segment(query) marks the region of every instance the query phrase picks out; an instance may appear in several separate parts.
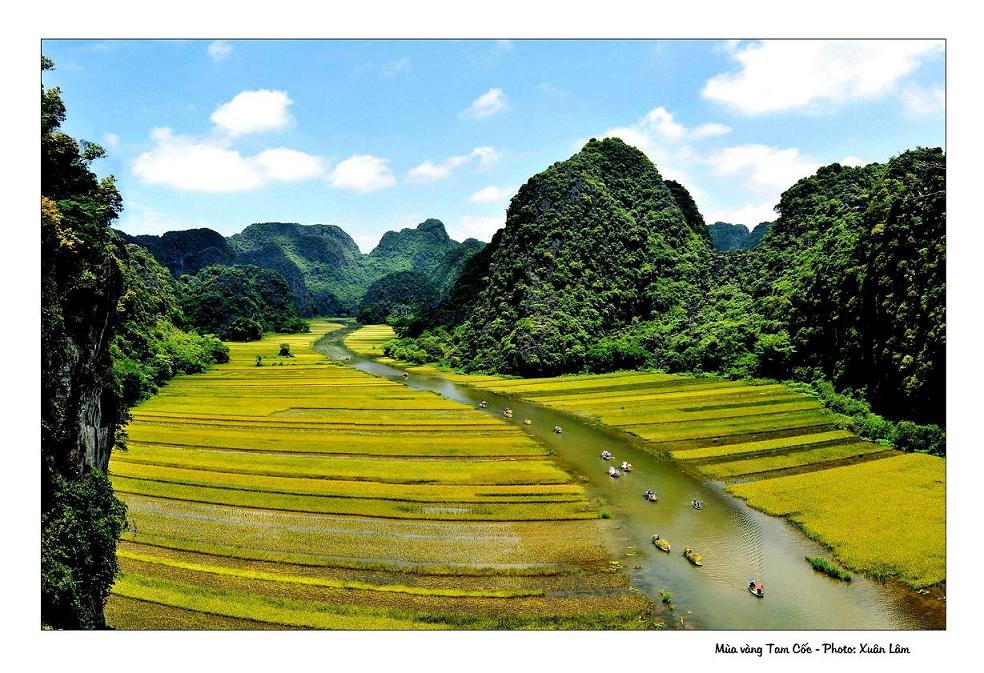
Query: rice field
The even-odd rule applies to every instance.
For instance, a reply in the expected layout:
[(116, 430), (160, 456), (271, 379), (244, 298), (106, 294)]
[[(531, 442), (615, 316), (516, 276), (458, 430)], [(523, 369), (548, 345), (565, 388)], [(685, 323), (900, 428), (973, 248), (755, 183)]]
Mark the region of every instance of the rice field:
[[(230, 362), (198, 375), (178, 377), (133, 411), (127, 451), (114, 453), (109, 469), (115, 490), (128, 506), (130, 525), (118, 549), (121, 570), (106, 611), (110, 624), (119, 629), (175, 628), (424, 629), (638, 628), (650, 625), (651, 602), (628, 588), (627, 574), (613, 571), (602, 541), (603, 522), (581, 486), (535, 442), (516, 427), (462, 405), (333, 363), (310, 346), (340, 324), (313, 320), (311, 334), (271, 336), (255, 343), (230, 343)], [(381, 337), (346, 342), (364, 351)], [(289, 343), (294, 357), (278, 357), (279, 343)]]
[(828, 546), (843, 564), (878, 578), (894, 577), (918, 589), (945, 580), (945, 460), (925, 455), (906, 455), (860, 438), (847, 430), (848, 420), (826, 411), (815, 399), (780, 384), (757, 384), (706, 377), (694, 377), (655, 373), (624, 372), (599, 375), (579, 375), (550, 378), (463, 380), (479, 389), (510, 395), (612, 426), (642, 438), (655, 453), (666, 454), (704, 478), (725, 482), (726, 489), (759, 510), (788, 518), (812, 538)]

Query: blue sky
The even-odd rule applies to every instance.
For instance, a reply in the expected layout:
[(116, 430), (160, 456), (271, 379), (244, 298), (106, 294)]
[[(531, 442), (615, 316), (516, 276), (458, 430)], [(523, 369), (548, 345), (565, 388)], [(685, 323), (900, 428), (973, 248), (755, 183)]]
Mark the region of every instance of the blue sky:
[(57, 70), (44, 76), (45, 86), (61, 86), (68, 110), (67, 133), (102, 144), (110, 154), (93, 168), (117, 177), (126, 208), (118, 226), (132, 234), (207, 226), (229, 235), (259, 220), (339, 224), (368, 252), (386, 230), (412, 226), (430, 216), (442, 219), (453, 237), (488, 239), (503, 222), (509, 198), (529, 176), (574, 153), (589, 137), (619, 136), (648, 153), (665, 177), (677, 179), (690, 189), (706, 219), (754, 224), (767, 219), (782, 190), (823, 164), (880, 162), (910, 147), (944, 145), (944, 50), (941, 41), (824, 42), (818, 41), (725, 42), (705, 41), (44, 41), (42, 51), (56, 62)]

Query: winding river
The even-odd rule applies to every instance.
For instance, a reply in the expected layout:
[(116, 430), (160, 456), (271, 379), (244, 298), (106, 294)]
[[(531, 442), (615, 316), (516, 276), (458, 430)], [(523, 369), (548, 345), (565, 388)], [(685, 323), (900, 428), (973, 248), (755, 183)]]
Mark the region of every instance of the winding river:
[[(834, 580), (812, 569), (803, 557), (830, 554), (785, 520), (760, 513), (722, 490), (720, 484), (699, 480), (670, 459), (652, 454), (637, 438), (566, 413), (431, 376), (412, 374), (404, 381), (403, 370), (357, 355), (342, 345), (342, 340), (353, 328), (330, 333), (315, 345), (321, 352), (362, 371), (476, 407), (482, 399), (489, 403), (484, 412), (501, 418), (506, 406), (514, 410), (513, 422), (552, 451), (560, 462), (582, 482), (593, 502), (612, 515), (606, 526), (609, 549), (629, 572), (633, 585), (659, 602), (661, 590), (671, 592), (676, 626), (712, 629), (818, 630), (927, 629), (945, 628), (945, 603), (935, 595), (924, 596), (896, 583), (878, 583), (857, 575), (851, 583)], [(599, 457), (603, 448), (613, 452), (613, 464), (628, 460), (634, 471), (615, 480), (607, 475), (608, 462)], [(679, 553), (688, 544), (703, 554), (704, 567), (693, 567)], [(751, 577), (765, 584), (766, 598), (752, 597), (745, 587)], [(649, 541), (655, 532), (670, 540), (673, 550), (668, 554), (660, 551)], [(659, 503), (647, 503), (641, 493), (651, 487), (659, 494)], [(693, 498), (706, 504), (700, 512), (689, 506)], [(563, 434), (553, 434), (554, 425), (562, 425)], [(524, 417), (532, 418), (531, 426), (521, 424)]]

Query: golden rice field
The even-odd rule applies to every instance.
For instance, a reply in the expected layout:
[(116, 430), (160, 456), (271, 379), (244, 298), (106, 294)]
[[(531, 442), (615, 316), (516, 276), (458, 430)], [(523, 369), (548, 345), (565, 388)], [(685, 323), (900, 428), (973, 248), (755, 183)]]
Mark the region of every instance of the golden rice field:
[[(945, 580), (945, 460), (936, 457), (904, 454), (865, 440), (846, 430), (847, 420), (825, 411), (813, 397), (793, 391), (781, 384), (758, 384), (707, 377), (695, 377), (655, 373), (626, 372), (531, 379), (508, 379), (452, 375), (479, 388), (576, 414), (641, 437), (656, 451), (668, 455), (704, 477), (725, 482), (726, 489), (769, 514), (788, 517), (814, 539), (826, 545), (849, 567), (879, 577), (896, 577), (917, 589)], [(446, 372), (431, 368), (426, 372), (450, 377)], [(382, 338), (386, 330), (375, 330), (374, 339)]]
[[(612, 571), (602, 540), (602, 521), (580, 485), (521, 430), (462, 405), (330, 362), (310, 346), (340, 324), (313, 320), (311, 334), (269, 337), (258, 342), (229, 344), (231, 361), (200, 375), (178, 377), (133, 411), (128, 451), (115, 453), (109, 467), (115, 490), (128, 506), (130, 526), (119, 546), (120, 573), (106, 611), (109, 624), (121, 629), (228, 628), (372, 629), (523, 628), (635, 628), (648, 626), (651, 603), (629, 588), (626, 574)], [(294, 358), (276, 356), (280, 342), (290, 342)]]

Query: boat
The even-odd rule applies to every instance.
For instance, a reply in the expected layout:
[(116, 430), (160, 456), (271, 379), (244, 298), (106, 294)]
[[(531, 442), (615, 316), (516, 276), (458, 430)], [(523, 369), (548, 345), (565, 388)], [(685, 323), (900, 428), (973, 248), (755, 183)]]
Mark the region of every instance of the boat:
[(622, 461), (621, 468), (623, 472), (630, 472), (632, 469), (632, 465), (626, 461)]
[(487, 403), (485, 400), (481, 400), (479, 404), (479, 408), (485, 408), (487, 407)]
[(608, 468), (608, 473), (610, 477), (616, 478), (621, 476), (621, 472), (616, 468), (612, 466)]
[(683, 556), (692, 564), (696, 566), (703, 566), (702, 558), (701, 554), (693, 550), (691, 547), (688, 546), (683, 549)]
[(525, 417), (527, 418), (524, 418), (523, 423), (525, 425), (532, 425), (532, 421), (529, 417)]
[(657, 534), (652, 536), (652, 541), (655, 546), (659, 549), (665, 552), (669, 553), (671, 550), (671, 546), (669, 542), (664, 538)]
[(643, 495), (646, 500), (650, 502), (658, 502), (658, 496), (652, 489), (648, 489)]
[(556, 434), (561, 434), (562, 430), (561, 426), (557, 425), (558, 426), (554, 426), (553, 431)]
[(692, 500), (691, 503), (692, 508), (696, 510), (700, 510), (703, 508), (703, 504), (701, 501), (697, 500)]
[(753, 579), (749, 581), (748, 588), (749, 592), (753, 595), (760, 598), (764, 598), (764, 586), (763, 584)]
[(513, 412), (510, 408), (506, 408), (503, 413), (506, 418), (512, 418), (513, 416)]
[(603, 450), (601, 453), (601, 458), (605, 460), (611, 460), (612, 456), (611, 452), (607, 451), (608, 450)]
[(402, 378), (405, 380), (407, 380), (409, 376), (409, 374), (405, 372), (402, 374)]

